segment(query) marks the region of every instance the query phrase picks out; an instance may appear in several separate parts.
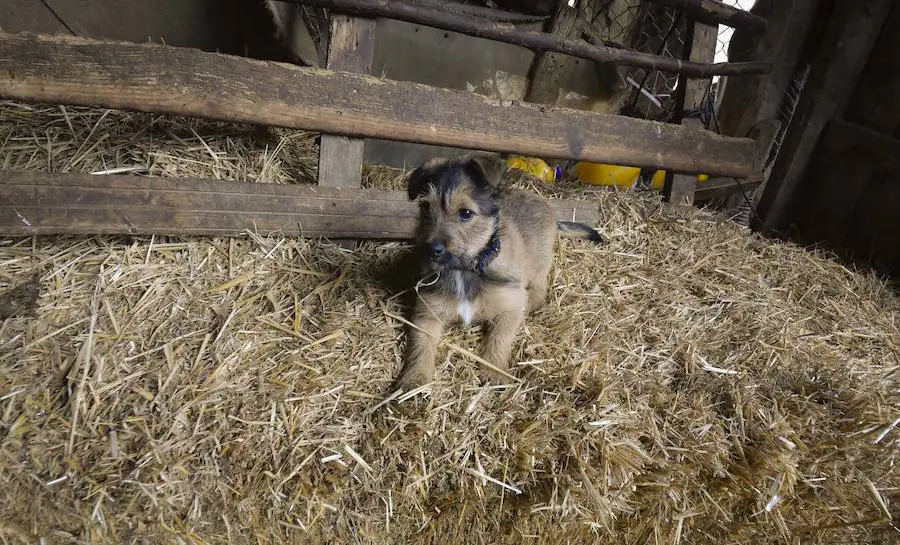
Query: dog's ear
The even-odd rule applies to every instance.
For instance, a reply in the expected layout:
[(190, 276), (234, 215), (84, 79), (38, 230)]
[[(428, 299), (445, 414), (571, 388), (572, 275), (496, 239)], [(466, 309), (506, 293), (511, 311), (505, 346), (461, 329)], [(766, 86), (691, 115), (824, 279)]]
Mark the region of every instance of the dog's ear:
[(417, 168), (409, 175), (407, 192), (410, 200), (414, 200), (426, 193), (430, 182), (438, 170), (447, 164), (447, 160), (443, 158), (432, 158), (421, 165)]
[(466, 167), (477, 181), (492, 189), (496, 190), (499, 186), (503, 176), (508, 169), (506, 162), (497, 154), (474, 154), (468, 157)]

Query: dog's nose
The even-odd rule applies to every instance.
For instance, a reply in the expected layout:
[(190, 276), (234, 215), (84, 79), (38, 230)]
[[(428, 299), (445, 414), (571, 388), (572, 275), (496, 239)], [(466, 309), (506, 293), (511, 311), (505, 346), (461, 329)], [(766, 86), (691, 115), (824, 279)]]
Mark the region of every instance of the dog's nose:
[(445, 246), (442, 242), (438, 241), (432, 241), (429, 246), (429, 253), (432, 259), (436, 259), (441, 257), (445, 252)]

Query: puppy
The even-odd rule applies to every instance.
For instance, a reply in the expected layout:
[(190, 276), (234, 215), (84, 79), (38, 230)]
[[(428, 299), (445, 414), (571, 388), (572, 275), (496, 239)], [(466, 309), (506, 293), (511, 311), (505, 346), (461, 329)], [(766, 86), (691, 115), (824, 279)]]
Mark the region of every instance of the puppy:
[[(515, 338), (526, 316), (546, 303), (549, 276), (557, 233), (601, 242), (598, 231), (582, 224), (557, 221), (555, 209), (546, 201), (529, 192), (501, 187), (501, 180), (506, 170), (505, 162), (497, 155), (470, 155), (456, 160), (432, 159), (411, 173), (408, 184), (409, 199), (419, 201), (420, 213), (416, 235), (416, 250), (420, 258), (422, 278), (417, 285), (418, 295), (413, 313), (404, 368), (394, 387), (409, 390), (433, 380), (437, 347), (447, 325), (460, 321), (467, 326), (478, 321), (486, 326), (480, 356), (501, 371), (507, 368)], [(487, 379), (502, 383), (503, 376), (495, 371), (487, 371)]]

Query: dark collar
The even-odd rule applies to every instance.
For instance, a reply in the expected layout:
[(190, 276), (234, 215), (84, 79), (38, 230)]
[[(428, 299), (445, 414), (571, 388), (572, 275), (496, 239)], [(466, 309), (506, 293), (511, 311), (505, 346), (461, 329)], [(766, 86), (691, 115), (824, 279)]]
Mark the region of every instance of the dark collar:
[(485, 247), (480, 253), (474, 262), (473, 266), (473, 270), (480, 274), (484, 274), (485, 270), (501, 251), (501, 243), (499, 233), (499, 215), (495, 222), (495, 229)]

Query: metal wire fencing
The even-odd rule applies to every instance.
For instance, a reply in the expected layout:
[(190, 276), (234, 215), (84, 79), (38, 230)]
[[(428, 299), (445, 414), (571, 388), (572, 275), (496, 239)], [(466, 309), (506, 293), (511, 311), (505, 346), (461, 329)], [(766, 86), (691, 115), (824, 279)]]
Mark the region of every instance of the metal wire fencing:
[[(728, 59), (728, 49), (734, 30), (724, 25), (720, 25), (718, 31), (718, 40), (715, 58), (715, 62), (726, 62)], [(754, 6), (756, 0), (719, 0), (720, 2), (743, 10), (748, 11)]]
[[(680, 59), (685, 52), (685, 42), (688, 36), (687, 19), (683, 12), (641, 0), (607, 0), (594, 3), (593, 27), (609, 43), (651, 54)], [(676, 74), (652, 70), (625, 68), (621, 73), (629, 92), (622, 113), (636, 117), (665, 121), (672, 119), (675, 109), (675, 95), (681, 78)], [(725, 62), (728, 58), (728, 48), (734, 30), (721, 24), (718, 29), (715, 62)], [(722, 0), (727, 4), (746, 10), (752, 7), (756, 0)], [(713, 78), (709, 91), (715, 94), (719, 78)]]
[[(682, 12), (643, 0), (602, 0), (593, 3), (592, 26), (594, 31), (609, 45), (635, 50), (645, 53), (680, 59), (684, 51), (687, 28), (686, 19)], [(621, 67), (618, 72), (624, 84), (624, 95), (620, 101), (621, 114), (642, 118), (666, 121), (673, 115), (679, 75), (655, 70), (627, 67)]]
[[(683, 12), (648, 2), (642, 2), (629, 48), (645, 53), (674, 58), (681, 58), (684, 53), (687, 34), (687, 20)], [(678, 74), (663, 72), (658, 70), (630, 69), (623, 75), (633, 94), (623, 113), (648, 119), (667, 121), (672, 117), (676, 104), (676, 92), (681, 79)]]

